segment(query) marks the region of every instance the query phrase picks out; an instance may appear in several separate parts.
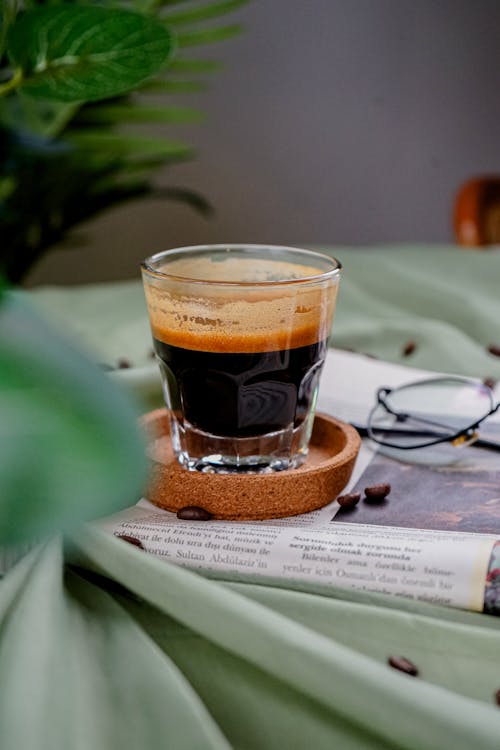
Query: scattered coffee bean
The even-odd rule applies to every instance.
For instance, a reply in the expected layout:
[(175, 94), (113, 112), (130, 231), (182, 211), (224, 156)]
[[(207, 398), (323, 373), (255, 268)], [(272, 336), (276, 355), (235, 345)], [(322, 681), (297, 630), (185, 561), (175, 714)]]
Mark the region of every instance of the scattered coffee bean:
[(142, 542), (138, 539), (132, 536), (123, 534), (118, 534), (117, 537), (128, 543), (141, 549), (144, 549)]
[(500, 345), (492, 344), (487, 347), (487, 351), (494, 356), (499, 357), (500, 357)]
[(391, 485), (388, 483), (382, 483), (367, 487), (364, 489), (365, 494), (365, 499), (373, 501), (381, 501), (385, 499), (389, 494), (391, 490)]
[(196, 506), (187, 506), (182, 508), (177, 511), (177, 518), (184, 520), (205, 521), (212, 519), (212, 514), (204, 508)]
[(348, 493), (349, 494), (342, 495), (337, 498), (337, 501), (341, 507), (354, 507), (359, 501), (361, 497), (361, 493), (358, 492)]
[(495, 700), (497, 705), (500, 706), (500, 689), (498, 689), (495, 693)]
[(392, 667), (407, 674), (411, 676), (417, 676), (419, 672), (418, 668), (409, 660), (404, 657), (400, 656), (388, 656), (388, 664)]
[(121, 369), (126, 369), (131, 367), (131, 362), (125, 358), (120, 358), (118, 361), (118, 368)]
[(492, 377), (485, 377), (482, 381), (484, 385), (493, 390), (495, 388), (497, 381)]
[(417, 347), (417, 343), (413, 340), (409, 340), (404, 346), (402, 352), (403, 356), (407, 357), (414, 353)]

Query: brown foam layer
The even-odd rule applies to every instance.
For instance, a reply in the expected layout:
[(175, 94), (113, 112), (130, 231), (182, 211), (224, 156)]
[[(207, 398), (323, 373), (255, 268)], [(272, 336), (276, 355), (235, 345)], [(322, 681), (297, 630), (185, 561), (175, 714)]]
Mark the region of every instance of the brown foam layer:
[(156, 339), (171, 345), (198, 351), (248, 353), (280, 350), (310, 345), (328, 338), (332, 322), (339, 279), (330, 279), (325, 282), (307, 284), (276, 289), (202, 286), (185, 281), (164, 283), (145, 280), (145, 291), (153, 335)]
[(318, 329), (318, 325), (296, 328), (292, 330), (266, 331), (259, 334), (248, 333), (230, 334), (222, 330), (208, 332), (204, 334), (197, 331), (185, 331), (177, 329), (163, 329), (152, 324), (152, 333), (156, 339), (173, 346), (192, 350), (219, 353), (252, 353), (285, 350), (314, 344), (327, 337), (327, 332)]

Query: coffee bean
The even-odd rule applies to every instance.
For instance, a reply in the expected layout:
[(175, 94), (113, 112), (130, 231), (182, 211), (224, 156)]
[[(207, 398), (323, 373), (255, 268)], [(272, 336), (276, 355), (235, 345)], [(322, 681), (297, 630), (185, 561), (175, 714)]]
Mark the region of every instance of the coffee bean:
[(187, 506), (182, 508), (177, 511), (177, 518), (184, 520), (203, 521), (207, 521), (212, 518), (212, 514), (204, 508), (196, 506)]
[(402, 352), (403, 356), (407, 357), (414, 353), (415, 349), (416, 351), (417, 346), (416, 342), (412, 340), (409, 340), (404, 346)]
[(361, 493), (356, 492), (338, 496), (337, 501), (341, 507), (354, 507), (359, 501), (361, 497)]
[(500, 357), (500, 345), (492, 344), (487, 347), (487, 351), (494, 356), (499, 357)]
[(364, 491), (365, 493), (365, 500), (380, 501), (384, 500), (389, 494), (391, 490), (391, 485), (388, 483), (381, 483), (368, 487), (366, 487)]
[(125, 358), (120, 358), (118, 361), (118, 368), (121, 369), (126, 369), (131, 367), (131, 362)]
[(497, 381), (492, 377), (485, 377), (482, 382), (486, 386), (492, 390), (495, 388), (496, 384)]
[(400, 656), (388, 656), (388, 663), (390, 666), (411, 676), (417, 676), (419, 672), (418, 668), (409, 660), (407, 658)]
[(116, 536), (126, 542), (141, 549), (144, 549), (142, 542), (138, 539), (132, 536), (124, 534), (117, 534)]
[(500, 689), (498, 689), (495, 693), (495, 701), (498, 706), (500, 706)]

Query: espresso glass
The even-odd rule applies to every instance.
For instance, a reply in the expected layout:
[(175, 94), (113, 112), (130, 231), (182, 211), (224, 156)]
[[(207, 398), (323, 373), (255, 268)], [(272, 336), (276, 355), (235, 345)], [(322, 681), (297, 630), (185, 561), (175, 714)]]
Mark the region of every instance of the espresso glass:
[(142, 262), (142, 272), (156, 356), (159, 364), (166, 404), (170, 412), (173, 449), (180, 463), (188, 469), (209, 472), (268, 472), (298, 467), (307, 456), (320, 378), (333, 318), (341, 267), (338, 261), (322, 254), (295, 248), (258, 245), (214, 245), (180, 248), (159, 253)]

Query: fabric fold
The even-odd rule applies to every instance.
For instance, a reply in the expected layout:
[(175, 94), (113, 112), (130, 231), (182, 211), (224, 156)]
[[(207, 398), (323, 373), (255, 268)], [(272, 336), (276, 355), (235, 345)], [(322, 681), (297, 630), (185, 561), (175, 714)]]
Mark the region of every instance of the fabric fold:
[(403, 675), (372, 659), (285, 616), (194, 573), (165, 563), (129, 547), (99, 530), (87, 527), (74, 541), (90, 564), (204, 638), (297, 689), (374, 737), (401, 747), (440, 748), (446, 747), (463, 748), (494, 748), (500, 731), (500, 717), (496, 708), (462, 696), (432, 684)]
[(138, 750), (147, 750), (163, 746), (189, 750), (200, 747), (209, 750), (229, 750), (230, 746), (193, 689), (168, 657), (108, 594), (69, 571), (63, 578), (64, 563), (60, 540), (55, 539), (16, 565), (2, 582), (0, 593), (1, 630), (0, 645), (0, 721), (2, 750)]

